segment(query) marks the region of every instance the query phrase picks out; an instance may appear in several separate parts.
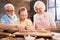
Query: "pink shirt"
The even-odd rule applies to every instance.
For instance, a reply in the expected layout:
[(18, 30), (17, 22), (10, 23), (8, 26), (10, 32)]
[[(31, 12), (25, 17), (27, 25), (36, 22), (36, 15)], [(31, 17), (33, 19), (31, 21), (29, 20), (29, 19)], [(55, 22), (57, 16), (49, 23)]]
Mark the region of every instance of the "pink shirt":
[(50, 14), (52, 13), (47, 13), (47, 12), (41, 15), (37, 14), (34, 15), (34, 26), (38, 27), (37, 28), (37, 29), (47, 27), (48, 26), (49, 27), (51, 25), (57, 26), (56, 25), (52, 15)]

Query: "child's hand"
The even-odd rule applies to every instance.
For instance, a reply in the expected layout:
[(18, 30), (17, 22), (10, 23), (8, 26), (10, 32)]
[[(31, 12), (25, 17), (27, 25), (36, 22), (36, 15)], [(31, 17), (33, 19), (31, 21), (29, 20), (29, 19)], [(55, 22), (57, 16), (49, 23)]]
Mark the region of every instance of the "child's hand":
[(19, 31), (19, 32), (23, 32), (25, 29), (25, 27), (23, 25), (19, 24), (18, 26), (17, 24)]

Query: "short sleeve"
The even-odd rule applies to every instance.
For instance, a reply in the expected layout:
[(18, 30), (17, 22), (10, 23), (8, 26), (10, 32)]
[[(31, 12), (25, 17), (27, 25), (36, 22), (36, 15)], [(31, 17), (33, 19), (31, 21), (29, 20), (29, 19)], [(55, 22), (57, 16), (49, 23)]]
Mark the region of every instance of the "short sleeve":
[(31, 20), (29, 18), (28, 23), (28, 25), (32, 26), (33, 24)]
[(50, 20), (48, 21), (50, 21), (50, 25), (52, 25), (56, 27), (56, 24), (54, 19), (51, 13), (49, 15)]
[(34, 27), (32, 21), (28, 19), (27, 23), (28, 21), (27, 25), (27, 29), (31, 29), (29, 30), (34, 29), (36, 28)]
[(5, 23), (4, 19), (2, 17), (0, 20), (1, 23)]
[(13, 20), (9, 23), (15, 25), (20, 23), (17, 21), (19, 20)]

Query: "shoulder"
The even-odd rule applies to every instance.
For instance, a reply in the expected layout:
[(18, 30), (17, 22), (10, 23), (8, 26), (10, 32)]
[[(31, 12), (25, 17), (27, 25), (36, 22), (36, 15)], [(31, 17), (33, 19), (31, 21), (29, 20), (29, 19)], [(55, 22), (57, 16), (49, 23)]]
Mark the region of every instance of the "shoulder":
[(27, 19), (25, 20), (29, 23), (31, 23), (33, 22), (29, 19)]
[(45, 15), (45, 17), (49, 19), (50, 20), (54, 20), (54, 16), (51, 12), (47, 12)]
[(0, 17), (5, 19), (7, 16), (8, 15), (2, 15), (4, 16)]
[(26, 19), (26, 21), (32, 21), (30, 19)]
[(3, 21), (1, 20), (6, 20), (7, 19), (7, 15), (3, 15), (0, 20)]
[(50, 12), (45, 12), (45, 15), (50, 15), (51, 17), (52, 13)]
[(35, 14), (34, 17), (37, 17), (38, 15), (39, 14)]
[(19, 19), (16, 19), (12, 20), (12, 22), (16, 22), (20, 20)]
[(31, 26), (33, 25), (32, 21), (29, 19), (25, 20), (28, 21), (26, 23)]
[(49, 17), (53, 17), (52, 13), (50, 12), (45, 12), (45, 16)]
[(6, 23), (7, 15), (3, 15), (0, 20), (2, 23)]
[(18, 24), (19, 20), (20, 19), (14, 19), (16, 20), (12, 20), (11, 23), (12, 24)]

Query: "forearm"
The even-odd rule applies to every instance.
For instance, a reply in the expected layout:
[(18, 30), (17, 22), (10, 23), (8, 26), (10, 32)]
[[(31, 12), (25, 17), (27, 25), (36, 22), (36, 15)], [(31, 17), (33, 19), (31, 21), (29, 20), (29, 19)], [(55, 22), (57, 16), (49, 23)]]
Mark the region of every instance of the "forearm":
[(16, 26), (14, 25), (8, 24), (0, 23), (0, 28), (5, 29), (10, 29)]
[(57, 28), (54, 26), (48, 26), (44, 28), (47, 30), (53, 30)]

